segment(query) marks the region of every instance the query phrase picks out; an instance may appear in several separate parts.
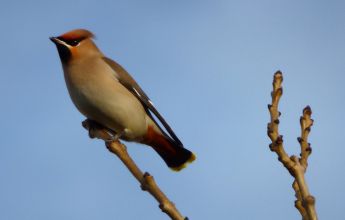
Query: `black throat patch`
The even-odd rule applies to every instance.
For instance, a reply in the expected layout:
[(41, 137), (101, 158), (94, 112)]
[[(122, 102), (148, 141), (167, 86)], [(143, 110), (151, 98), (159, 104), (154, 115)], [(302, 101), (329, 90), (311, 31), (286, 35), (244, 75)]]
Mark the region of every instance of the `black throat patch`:
[(62, 44), (56, 44), (57, 49), (61, 60), (62, 62), (66, 63), (71, 59), (71, 55), (72, 55), (68, 47)]

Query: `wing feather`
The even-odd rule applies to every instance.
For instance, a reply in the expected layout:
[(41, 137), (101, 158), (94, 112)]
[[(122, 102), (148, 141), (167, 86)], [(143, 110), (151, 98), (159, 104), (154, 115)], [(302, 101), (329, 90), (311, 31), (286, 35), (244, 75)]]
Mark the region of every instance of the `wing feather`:
[(167, 135), (154, 118), (151, 113), (153, 113), (158, 119), (164, 127), (169, 134), (172, 139), (180, 146), (184, 146), (175, 134), (172, 129), (166, 121), (154, 106), (152, 102), (146, 94), (140, 87), (136, 82), (123, 67), (114, 61), (106, 57), (103, 57), (103, 60), (116, 72), (116, 76), (120, 83), (124, 86), (133, 94), (140, 100), (143, 106), (150, 117), (152, 119), (165, 135)]

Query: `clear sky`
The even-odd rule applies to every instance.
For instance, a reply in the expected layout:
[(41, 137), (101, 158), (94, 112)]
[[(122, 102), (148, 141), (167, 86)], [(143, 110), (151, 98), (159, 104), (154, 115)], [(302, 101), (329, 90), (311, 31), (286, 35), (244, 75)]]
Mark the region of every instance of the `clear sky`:
[(294, 205), (294, 193), (291, 187), (293, 179), (277, 160), (277, 156), (269, 151), (266, 127), (269, 117), (267, 105), (270, 101), (271, 82), (274, 72), (279, 69), (284, 73), (284, 94), (281, 104), (281, 132), (284, 136), (286, 149), (290, 153), (298, 154), (299, 118), (304, 106), (311, 105), (315, 122), (310, 136), (313, 152), (306, 177), (311, 191), (317, 200), (317, 211), (320, 219), (344, 219), (345, 175), (344, 115), (345, 109), (345, 1), (276, 1), (180, 0), (170, 1), (166, 0), (66, 1), (2, 1), (0, 9), (1, 45), (0, 100), (0, 219), (4, 220), (117, 219), (125, 220), (142, 219), (160, 220), (169, 218), (158, 209), (156, 201), (146, 193), (141, 191), (138, 184), (117, 158), (108, 152), (101, 141), (89, 139), (87, 133), (80, 125), (84, 117), (75, 109), (68, 95), (57, 50), (47, 37), (58, 35), (75, 28), (86, 28), (94, 32), (97, 37), (96, 42), (105, 54), (123, 65), (134, 77), (146, 92), (186, 146), (197, 154), (197, 160), (186, 169), (178, 173), (170, 171), (153, 150), (142, 145), (128, 144), (128, 150), (142, 169), (153, 174), (157, 182), (180, 210), (192, 220), (223, 219), (301, 219)]

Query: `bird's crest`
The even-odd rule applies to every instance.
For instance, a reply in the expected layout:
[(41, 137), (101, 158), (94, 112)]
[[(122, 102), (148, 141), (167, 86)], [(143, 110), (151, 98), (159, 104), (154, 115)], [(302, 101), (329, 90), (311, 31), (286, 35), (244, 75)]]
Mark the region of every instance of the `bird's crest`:
[(85, 29), (76, 29), (71, 31), (70, 31), (59, 36), (60, 39), (67, 40), (75, 40), (79, 39), (94, 38), (94, 34), (91, 32)]

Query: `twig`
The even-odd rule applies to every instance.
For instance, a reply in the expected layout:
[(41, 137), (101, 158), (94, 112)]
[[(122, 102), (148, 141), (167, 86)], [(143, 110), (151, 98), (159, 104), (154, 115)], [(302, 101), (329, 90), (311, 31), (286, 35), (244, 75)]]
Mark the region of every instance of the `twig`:
[(87, 119), (82, 123), (83, 127), (89, 131), (90, 138), (98, 138), (104, 140), (106, 146), (109, 151), (117, 156), (124, 164), (141, 185), (141, 189), (150, 193), (159, 203), (159, 207), (161, 211), (165, 213), (173, 220), (188, 220), (188, 217), (184, 218), (175, 206), (161, 190), (156, 183), (152, 175), (147, 172), (143, 173), (138, 167), (129, 155), (127, 151), (126, 146), (118, 141), (107, 141), (112, 137), (113, 132), (105, 128), (101, 125), (93, 121)]
[(283, 93), (282, 85), (283, 78), (282, 73), (279, 71), (275, 73), (273, 83), (273, 90), (271, 93), (272, 99), (272, 103), (268, 106), (271, 118), (271, 120), (267, 127), (267, 133), (272, 142), (270, 145), (270, 150), (274, 152), (278, 155), (278, 159), (295, 179), (292, 186), (295, 191), (296, 200), (295, 202), (295, 206), (299, 211), (303, 220), (317, 220), (317, 216), (315, 208), (315, 198), (310, 193), (304, 175), (307, 169), (308, 164), (307, 160), (312, 151), (312, 150), (308, 141), (308, 137), (313, 121), (311, 117), (312, 112), (309, 106), (305, 107), (303, 111), (303, 115), (300, 119), (301, 131), (301, 137), (297, 138), (300, 144), (301, 150), (300, 158), (294, 155), (290, 157), (288, 155), (284, 150), (283, 141), (283, 136), (279, 134), (279, 117), (281, 113), (278, 110), (279, 101)]

